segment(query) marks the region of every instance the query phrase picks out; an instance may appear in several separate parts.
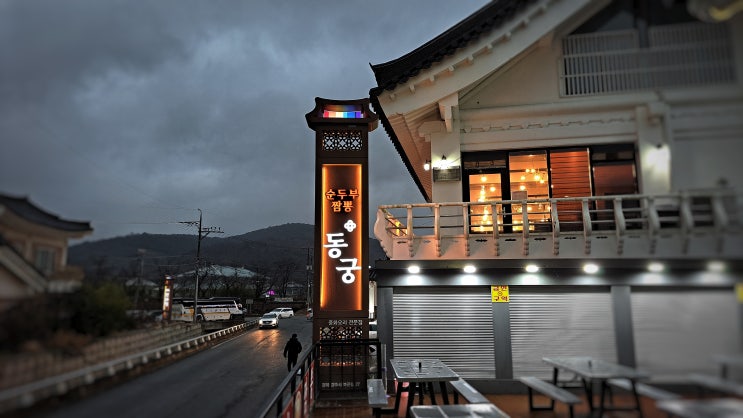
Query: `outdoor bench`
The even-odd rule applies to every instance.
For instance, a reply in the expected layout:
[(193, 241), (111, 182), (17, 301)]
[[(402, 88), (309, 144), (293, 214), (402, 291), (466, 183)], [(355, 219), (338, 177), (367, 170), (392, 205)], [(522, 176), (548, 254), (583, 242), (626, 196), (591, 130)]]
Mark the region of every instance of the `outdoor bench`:
[(375, 417), (379, 418), (383, 412), (395, 412), (391, 409), (387, 410), (383, 410), (383, 408), (387, 407), (388, 403), (386, 394), (382, 379), (367, 379), (367, 390), (368, 404), (372, 409)]
[(459, 380), (449, 381), (454, 390), (454, 402), (459, 404), (459, 396), (460, 394), (466, 399), (468, 403), (490, 403), (490, 401), (483, 395), (462, 378), (457, 379)]
[[(680, 395), (660, 388), (643, 383), (635, 382), (635, 387), (638, 395), (647, 397), (656, 400), (669, 400), (682, 398)], [(617, 387), (632, 392), (632, 387), (631, 382), (627, 379), (610, 379), (606, 382), (611, 386)]]
[(690, 381), (699, 387), (702, 388), (718, 392), (738, 396), (743, 396), (743, 384), (737, 382), (732, 380), (724, 379), (715, 376), (700, 374), (690, 374), (688, 377)]
[[(528, 390), (529, 410), (554, 410), (554, 401), (557, 400), (567, 405), (569, 409), (569, 416), (572, 418), (574, 415), (573, 405), (583, 402), (579, 397), (572, 393), (551, 383), (532, 376), (524, 376), (519, 379), (522, 383), (526, 385)], [(536, 391), (552, 399), (549, 406), (535, 406), (533, 402), (533, 391)]]

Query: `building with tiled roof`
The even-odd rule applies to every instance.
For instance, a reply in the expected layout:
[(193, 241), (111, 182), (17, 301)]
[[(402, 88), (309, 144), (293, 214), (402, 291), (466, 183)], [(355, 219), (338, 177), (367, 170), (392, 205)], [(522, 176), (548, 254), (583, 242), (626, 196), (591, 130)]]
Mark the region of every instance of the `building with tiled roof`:
[(77, 267), (67, 265), (68, 240), (82, 238), (92, 233), (91, 223), (64, 219), (39, 207), (27, 198), (0, 194), (0, 307), (9, 303), (16, 299), (42, 292), (64, 292), (78, 287), (83, 279), (83, 270)]
[(387, 357), (440, 358), (470, 382), (508, 385), (529, 374), (549, 379), (551, 371), (541, 357), (584, 355), (644, 368), (657, 380), (673, 380), (692, 372), (710, 372), (710, 353), (740, 353), (743, 330), (740, 301), (743, 279), (743, 165), (743, 21), (739, 1), (627, 0), (495, 0), (408, 54), (371, 67), (377, 83), (370, 91), (370, 102), (426, 203), (380, 206), (373, 232), (390, 259), (374, 263), (379, 337), (388, 349)]

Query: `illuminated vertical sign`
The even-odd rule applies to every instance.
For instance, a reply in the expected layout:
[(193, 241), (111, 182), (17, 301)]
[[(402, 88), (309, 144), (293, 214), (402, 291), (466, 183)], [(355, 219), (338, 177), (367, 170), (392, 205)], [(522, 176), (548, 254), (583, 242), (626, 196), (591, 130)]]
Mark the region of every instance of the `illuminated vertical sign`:
[(321, 210), (321, 231), (322, 243), (320, 291), (320, 308), (344, 311), (357, 311), (362, 309), (362, 277), (361, 273), (363, 260), (362, 253), (362, 220), (364, 203), (362, 201), (362, 164), (322, 164), (322, 184), (320, 200), (324, 203)]
[(169, 276), (165, 276), (165, 281), (163, 290), (162, 313), (162, 318), (165, 320), (169, 320), (171, 311), (172, 301), (172, 287), (173, 281), (172, 277), (168, 275)]
[[(368, 334), (369, 300), (369, 280), (368, 257), (369, 248), (368, 189), (368, 133), (377, 128), (378, 117), (369, 107), (369, 99), (345, 100), (324, 99), (317, 97), (315, 101), (315, 108), (305, 115), (309, 127), (315, 131), (315, 225), (312, 304), (313, 310), (313, 340), (366, 338)], [(331, 385), (330, 380), (323, 380), (320, 386)]]

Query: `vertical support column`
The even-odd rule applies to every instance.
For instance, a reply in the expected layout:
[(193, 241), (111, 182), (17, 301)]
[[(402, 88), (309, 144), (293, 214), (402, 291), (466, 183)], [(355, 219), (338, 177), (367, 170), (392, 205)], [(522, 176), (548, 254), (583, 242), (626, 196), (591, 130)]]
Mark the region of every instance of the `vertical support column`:
[(492, 314), (495, 360), (495, 367), (496, 379), (513, 379), (512, 349), (511, 342), (509, 302), (492, 302)]
[[(390, 370), (389, 359), (393, 358), (394, 349), (393, 320), (394, 316), (393, 305), (393, 288), (381, 288), (377, 287), (377, 293), (378, 303), (377, 307), (378, 319), (378, 338), (381, 342), (384, 353), (383, 359), (386, 363), (382, 365), (386, 370)], [(392, 374), (388, 373), (381, 378), (388, 380), (386, 388), (393, 388)]]
[(617, 356), (618, 363), (630, 367), (636, 367), (635, 354), (634, 333), (633, 328), (631, 302), (631, 291), (630, 286), (612, 286), (611, 291), (615, 336)]
[(735, 285), (734, 290), (737, 302), (738, 302), (738, 324), (739, 340), (740, 338), (738, 349), (743, 351), (743, 284), (739, 283)]

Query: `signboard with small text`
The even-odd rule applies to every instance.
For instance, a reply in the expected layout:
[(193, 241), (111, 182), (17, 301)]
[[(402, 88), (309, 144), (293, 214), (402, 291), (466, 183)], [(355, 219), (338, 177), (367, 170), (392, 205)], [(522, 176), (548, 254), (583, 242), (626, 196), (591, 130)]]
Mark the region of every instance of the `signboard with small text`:
[(509, 286), (505, 285), (497, 285), (495, 286), (491, 286), (491, 301), (494, 303), (506, 303), (510, 301), (509, 292)]

